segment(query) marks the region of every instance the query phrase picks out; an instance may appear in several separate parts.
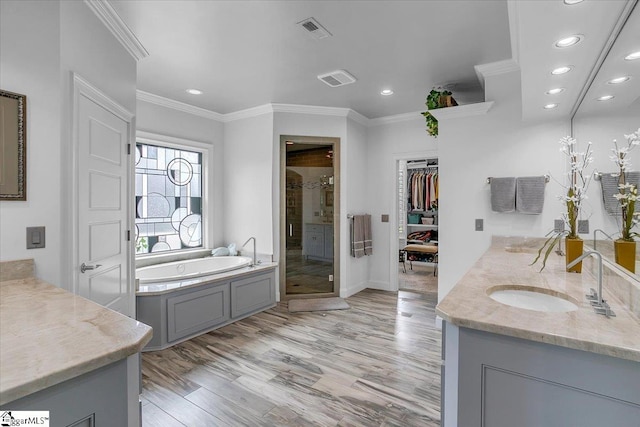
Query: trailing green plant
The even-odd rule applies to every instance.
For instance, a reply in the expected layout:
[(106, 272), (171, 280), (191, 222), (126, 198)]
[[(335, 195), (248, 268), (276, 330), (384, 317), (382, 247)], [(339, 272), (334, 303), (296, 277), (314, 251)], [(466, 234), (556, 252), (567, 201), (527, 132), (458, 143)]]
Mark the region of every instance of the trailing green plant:
[(147, 238), (145, 237), (141, 237), (136, 240), (136, 253), (140, 253), (145, 252), (145, 251), (148, 247)]
[(557, 197), (566, 204), (566, 213), (563, 214), (563, 219), (569, 230), (560, 232), (556, 231), (548, 238), (539, 250), (535, 259), (530, 265), (534, 265), (542, 256), (542, 265), (540, 272), (545, 268), (547, 260), (556, 243), (564, 236), (568, 239), (580, 239), (577, 230), (577, 224), (582, 208), (582, 203), (587, 197), (587, 190), (594, 174), (587, 170), (589, 166), (593, 161), (591, 143), (589, 141), (584, 152), (577, 151), (577, 140), (568, 136), (560, 139), (561, 149), (559, 150), (568, 157), (570, 169), (567, 174), (569, 183), (566, 187), (566, 195), (562, 195)]
[[(445, 106), (441, 104), (443, 96), (453, 95), (450, 91), (444, 90), (440, 90), (432, 89), (428, 95), (427, 95), (425, 104), (429, 110), (437, 109)], [(438, 120), (428, 111), (420, 113), (425, 117), (426, 122), (427, 130), (430, 136), (438, 137)]]

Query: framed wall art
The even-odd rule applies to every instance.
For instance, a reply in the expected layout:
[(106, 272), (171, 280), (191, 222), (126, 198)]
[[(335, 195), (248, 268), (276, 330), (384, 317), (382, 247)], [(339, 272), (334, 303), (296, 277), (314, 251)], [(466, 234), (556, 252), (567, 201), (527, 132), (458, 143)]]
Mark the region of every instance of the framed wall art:
[(26, 96), (6, 91), (0, 89), (0, 200), (26, 201)]

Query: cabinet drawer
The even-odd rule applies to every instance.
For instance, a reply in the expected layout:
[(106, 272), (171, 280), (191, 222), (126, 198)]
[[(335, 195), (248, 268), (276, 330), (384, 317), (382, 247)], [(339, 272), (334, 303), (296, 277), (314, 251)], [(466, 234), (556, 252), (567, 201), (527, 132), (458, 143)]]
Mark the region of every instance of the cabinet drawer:
[(312, 224), (307, 224), (306, 229), (307, 232), (313, 232), (320, 233), (324, 233), (325, 226), (324, 225)]
[(275, 282), (273, 274), (267, 274), (239, 280), (231, 281), (231, 314), (232, 318), (237, 318), (275, 304)]
[(229, 297), (229, 284), (225, 283), (220, 285), (205, 289), (188, 293), (173, 297), (167, 299), (167, 305), (168, 341), (173, 341), (197, 332), (217, 325), (225, 322), (230, 319), (229, 306), (230, 302)]

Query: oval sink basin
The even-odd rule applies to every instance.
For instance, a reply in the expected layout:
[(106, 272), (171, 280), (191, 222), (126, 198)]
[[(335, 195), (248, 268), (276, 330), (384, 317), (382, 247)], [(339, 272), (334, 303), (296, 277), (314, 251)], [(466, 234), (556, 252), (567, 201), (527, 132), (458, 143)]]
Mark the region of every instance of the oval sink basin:
[(518, 308), (543, 312), (568, 312), (577, 310), (578, 306), (570, 301), (568, 296), (562, 294), (552, 295), (549, 290), (530, 287), (526, 289), (520, 288), (499, 288), (494, 290), (489, 293), (490, 298), (503, 304)]

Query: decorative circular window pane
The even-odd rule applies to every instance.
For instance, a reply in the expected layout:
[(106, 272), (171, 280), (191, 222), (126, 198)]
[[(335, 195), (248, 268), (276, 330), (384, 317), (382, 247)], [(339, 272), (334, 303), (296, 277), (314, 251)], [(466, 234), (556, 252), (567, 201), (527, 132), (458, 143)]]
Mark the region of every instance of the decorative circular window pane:
[(193, 169), (191, 164), (186, 160), (182, 158), (176, 158), (169, 163), (167, 167), (167, 175), (170, 181), (176, 185), (183, 186), (187, 184), (191, 181), (193, 174)]

